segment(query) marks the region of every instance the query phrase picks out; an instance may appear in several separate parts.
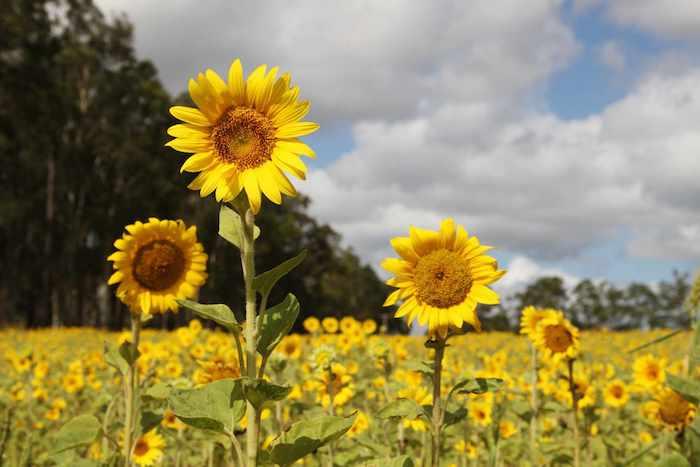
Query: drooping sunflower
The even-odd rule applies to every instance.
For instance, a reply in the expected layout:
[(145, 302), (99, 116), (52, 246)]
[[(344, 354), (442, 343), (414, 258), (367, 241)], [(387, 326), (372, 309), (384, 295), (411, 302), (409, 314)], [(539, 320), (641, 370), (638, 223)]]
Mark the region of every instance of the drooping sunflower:
[(566, 319), (561, 311), (552, 311), (550, 315), (540, 320), (537, 325), (537, 329), (533, 339), (536, 346), (546, 360), (550, 359), (558, 362), (562, 357), (574, 358), (578, 355), (580, 346), (578, 329), (574, 326)]
[(163, 448), (165, 445), (165, 440), (154, 430), (150, 430), (135, 441), (131, 456), (133, 461), (133, 462), (141, 466), (150, 466), (156, 464), (162, 457), (164, 453)]
[(206, 280), (206, 265), (207, 257), (201, 244), (197, 242), (196, 226), (186, 227), (181, 220), (161, 220), (151, 217), (145, 224), (139, 221), (125, 227), (127, 233), (113, 243), (118, 250), (107, 258), (116, 270), (109, 279), (108, 285), (119, 283), (116, 295), (135, 313), (163, 313), (167, 311), (177, 311), (176, 299), (187, 299), (195, 297), (199, 288)]
[(670, 388), (666, 387), (661, 387), (655, 390), (656, 396), (653, 402), (649, 406), (652, 413), (660, 426), (669, 429), (680, 430), (691, 423), (695, 417), (696, 409), (695, 405), (686, 400), (682, 395)]
[(428, 325), (430, 335), (445, 338), (450, 327), (461, 328), (465, 321), (480, 331), (480, 322), (476, 312), (477, 304), (499, 304), (499, 295), (486, 286), (503, 277), (506, 271), (498, 269), (497, 260), (484, 254), (493, 247), (481, 245), (477, 237), (469, 235), (462, 226), (456, 226), (451, 218), (442, 220), (439, 232), (411, 227), (409, 237), (397, 237), (391, 240), (392, 246), (401, 258), (386, 258), (381, 266), (395, 275), (386, 284), (397, 288), (385, 301), (384, 306), (390, 306), (402, 300), (402, 304), (398, 309), (394, 317), (406, 316), (409, 326), (416, 318), (421, 325)]
[(309, 101), (298, 101), (299, 91), (297, 86), (292, 87), (289, 73), (278, 77), (278, 67), (267, 69), (267, 65), (258, 66), (245, 80), (241, 61), (237, 59), (230, 66), (227, 84), (217, 73), (210, 69), (189, 81), (189, 93), (198, 108), (175, 106), (170, 109), (171, 114), (183, 122), (169, 128), (168, 134), (174, 137), (167, 145), (178, 151), (193, 154), (183, 164), (181, 171), (200, 172), (188, 187), (205, 197), (214, 192), (217, 201), (230, 201), (245, 189), (252, 211), (257, 214), (261, 205), (261, 194), (279, 205), (283, 195), (294, 196), (296, 192), (285, 172), (303, 180), (307, 169), (300, 156), (316, 157), (313, 150), (297, 138), (313, 133), (318, 129), (317, 123), (300, 121), (309, 112)]

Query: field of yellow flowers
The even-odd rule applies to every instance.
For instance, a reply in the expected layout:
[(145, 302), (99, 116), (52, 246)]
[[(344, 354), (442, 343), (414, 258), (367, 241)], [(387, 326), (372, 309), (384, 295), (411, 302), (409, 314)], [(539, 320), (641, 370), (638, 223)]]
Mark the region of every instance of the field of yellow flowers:
[[(261, 413), (260, 429), (263, 449), (273, 443), (275, 435), (288, 429), (292, 420), (313, 418), (321, 414), (356, 416), (348, 433), (299, 461), (305, 465), (429, 465), (429, 423), (420, 415), (393, 417), (391, 403), (400, 399), (428, 406), (433, 401), (426, 382), (432, 372), (421, 337), (379, 335), (375, 321), (358, 322), (349, 317), (337, 321), (309, 319), (304, 324), (310, 333), (286, 335), (267, 364), (270, 382), (285, 382), (293, 387), (286, 400), (267, 406)], [(94, 466), (109, 465), (108, 454), (123, 442), (115, 434), (124, 408), (120, 373), (105, 360), (105, 342), (117, 345), (131, 336), (83, 328), (30, 331), (7, 329), (0, 332), (0, 460), (6, 466), (36, 465)], [(442, 446), (442, 464), (459, 466), (498, 465), (567, 465), (571, 463), (571, 396), (563, 366), (543, 364), (538, 370), (537, 391), (532, 391), (531, 343), (524, 337), (506, 333), (471, 333), (451, 339), (443, 364), (443, 395), (463, 375), (505, 380), (499, 391), (453, 396), (455, 411), (448, 402)], [(581, 332), (581, 353), (576, 370), (582, 465), (651, 465), (671, 450), (672, 440), (654, 412), (654, 392), (669, 374), (683, 374), (690, 333), (683, 333), (638, 353), (627, 353), (634, 347), (668, 333), (664, 331), (607, 332)], [(226, 436), (190, 427), (175, 417), (167, 400), (172, 391), (240, 377), (236, 348), (230, 334), (204, 328), (196, 318), (187, 326), (171, 332), (145, 330), (141, 336), (137, 366), (142, 388), (142, 435), (133, 449), (136, 465), (188, 466), (237, 465)], [(93, 414), (102, 434), (87, 440), (74, 430), (67, 438), (60, 428), (81, 414)], [(239, 416), (233, 436), (243, 437), (247, 419)]]

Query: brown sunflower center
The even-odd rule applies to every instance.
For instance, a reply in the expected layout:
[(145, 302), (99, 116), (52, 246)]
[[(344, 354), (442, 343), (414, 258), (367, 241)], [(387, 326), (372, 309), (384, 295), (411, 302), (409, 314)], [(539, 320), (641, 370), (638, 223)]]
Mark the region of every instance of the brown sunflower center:
[(654, 365), (649, 365), (647, 368), (646, 374), (648, 379), (651, 380), (655, 380), (659, 378), (659, 369)]
[(224, 113), (218, 122), (213, 128), (211, 136), (215, 150), (220, 160), (227, 163), (233, 163), (240, 170), (255, 168), (270, 160), (275, 143), (275, 127), (269, 119), (253, 109), (244, 107), (233, 107)]
[(619, 399), (623, 397), (624, 393), (624, 391), (622, 387), (618, 385), (616, 385), (611, 388), (611, 394), (614, 398)]
[(573, 338), (569, 330), (564, 325), (559, 324), (555, 325), (547, 326), (545, 330), (545, 344), (548, 349), (555, 353), (561, 353), (566, 351), (573, 343)]
[(136, 456), (144, 456), (149, 450), (149, 445), (147, 441), (142, 438), (141, 437), (136, 443), (133, 451)]
[(155, 240), (139, 248), (135, 256), (133, 263), (133, 276), (136, 281), (145, 288), (155, 291), (163, 290), (167, 289), (176, 283), (181, 277), (185, 269), (185, 259), (182, 250), (173, 243), (167, 240)]
[(659, 416), (662, 421), (670, 425), (676, 425), (685, 423), (691, 408), (689, 403), (679, 394), (674, 391), (659, 399)]
[(416, 296), (420, 302), (439, 308), (447, 308), (462, 303), (467, 296), (472, 286), (472, 277), (468, 262), (455, 252), (443, 248), (430, 253), (419, 260), (415, 269)]

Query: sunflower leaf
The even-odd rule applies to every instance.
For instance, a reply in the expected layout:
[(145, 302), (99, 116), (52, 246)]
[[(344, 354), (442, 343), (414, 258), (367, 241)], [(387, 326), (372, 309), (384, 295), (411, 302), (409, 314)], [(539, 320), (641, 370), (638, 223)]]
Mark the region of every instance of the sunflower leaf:
[(700, 401), (700, 383), (670, 374), (667, 374), (667, 382), (670, 387), (684, 397), (688, 401), (697, 405)]
[(105, 362), (109, 365), (118, 370), (121, 375), (126, 375), (128, 370), (129, 366), (127, 362), (120, 353), (117, 347), (110, 343), (105, 341), (104, 344), (104, 354)]
[(257, 409), (261, 409), (266, 402), (283, 400), (291, 391), (291, 386), (281, 386), (273, 384), (261, 379), (253, 379), (246, 378), (242, 379), (243, 385), (242, 385), (245, 398)]
[(283, 262), (269, 271), (264, 272), (260, 274), (253, 279), (253, 288), (263, 297), (267, 296), (276, 283), (284, 276), (303, 262), (307, 254), (307, 250), (302, 250), (298, 255)]
[(190, 300), (182, 299), (178, 299), (177, 302), (180, 306), (187, 308), (202, 318), (213, 321), (222, 326), (234, 332), (241, 332), (242, 328), (238, 323), (234, 314), (228, 306), (224, 304), (201, 304)]
[(404, 398), (400, 398), (385, 406), (377, 412), (376, 417), (381, 419), (396, 418), (407, 418), (413, 420), (424, 414), (423, 410), (417, 402), (411, 399)]
[(452, 388), (449, 394), (450, 396), (455, 393), (460, 394), (482, 394), (488, 392), (495, 392), (500, 390), (504, 382), (501, 378), (468, 378), (460, 381)]
[(97, 439), (98, 435), (100, 434), (101, 426), (99, 422), (93, 415), (86, 414), (73, 418), (61, 427), (54, 437), (52, 445), (53, 447), (51, 453), (56, 454), (79, 447), (88, 445)]
[(355, 420), (355, 414), (349, 417), (327, 416), (295, 423), (284, 433), (280, 436), (279, 440), (270, 451), (270, 460), (279, 465), (290, 465), (307, 455), (312, 453), (322, 446), (338, 439), (351, 428)]
[(283, 302), (266, 310), (260, 317), (260, 321), (259, 338), (257, 344), (257, 350), (261, 355), (266, 356), (270, 354), (283, 338), (291, 329), (300, 311), (300, 306), (298, 301), (293, 294), (288, 294)]
[(195, 389), (174, 389), (168, 398), (171, 408), (177, 417), (185, 423), (196, 428), (210, 430), (222, 433), (233, 432), (236, 422), (245, 414), (246, 402), (243, 394), (241, 380), (224, 379), (216, 381)]
[(148, 432), (159, 425), (163, 419), (163, 415), (152, 411), (144, 411), (140, 413), (139, 420), (139, 424), (141, 429), (141, 433), (144, 434)]
[[(238, 213), (226, 205), (222, 205), (220, 210), (219, 219), (219, 229), (218, 234), (227, 241), (240, 249), (242, 243), (243, 231), (244, 228), (242, 219)], [(260, 233), (260, 229), (256, 224), (253, 234), (255, 239), (259, 237)]]

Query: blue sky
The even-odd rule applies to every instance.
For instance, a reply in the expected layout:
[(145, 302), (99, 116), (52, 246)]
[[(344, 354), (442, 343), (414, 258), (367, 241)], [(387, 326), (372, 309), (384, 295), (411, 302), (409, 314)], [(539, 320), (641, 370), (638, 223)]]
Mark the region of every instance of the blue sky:
[[(434, 229), (448, 215), (497, 249), (493, 252), (510, 272), (502, 281), (510, 290), (545, 274), (560, 274), (572, 281), (588, 277), (624, 282), (668, 279), (673, 269), (692, 271), (700, 260), (700, 160), (697, 156), (700, 132), (700, 2), (690, 0), (528, 0), (526, 9), (521, 0), (444, 1), (438, 9), (432, 0), (406, 2), (241, 1), (235, 6), (225, 0), (212, 0), (205, 11), (194, 2), (175, 2), (165, 16), (154, 2), (97, 1), (109, 14), (124, 10), (134, 24), (137, 53), (154, 61), (167, 88), (178, 94), (193, 74), (211, 67), (224, 76), (231, 61), (240, 56), (247, 71), (265, 62), (289, 72), (313, 107), (309, 118), (322, 124), (319, 132), (307, 139), (319, 157), (308, 162), (309, 175), (297, 188), (312, 197), (311, 214), (334, 227), (365, 261), (375, 266), (391, 253), (389, 238), (406, 233), (410, 224)], [(172, 29), (181, 22), (189, 27)]]

